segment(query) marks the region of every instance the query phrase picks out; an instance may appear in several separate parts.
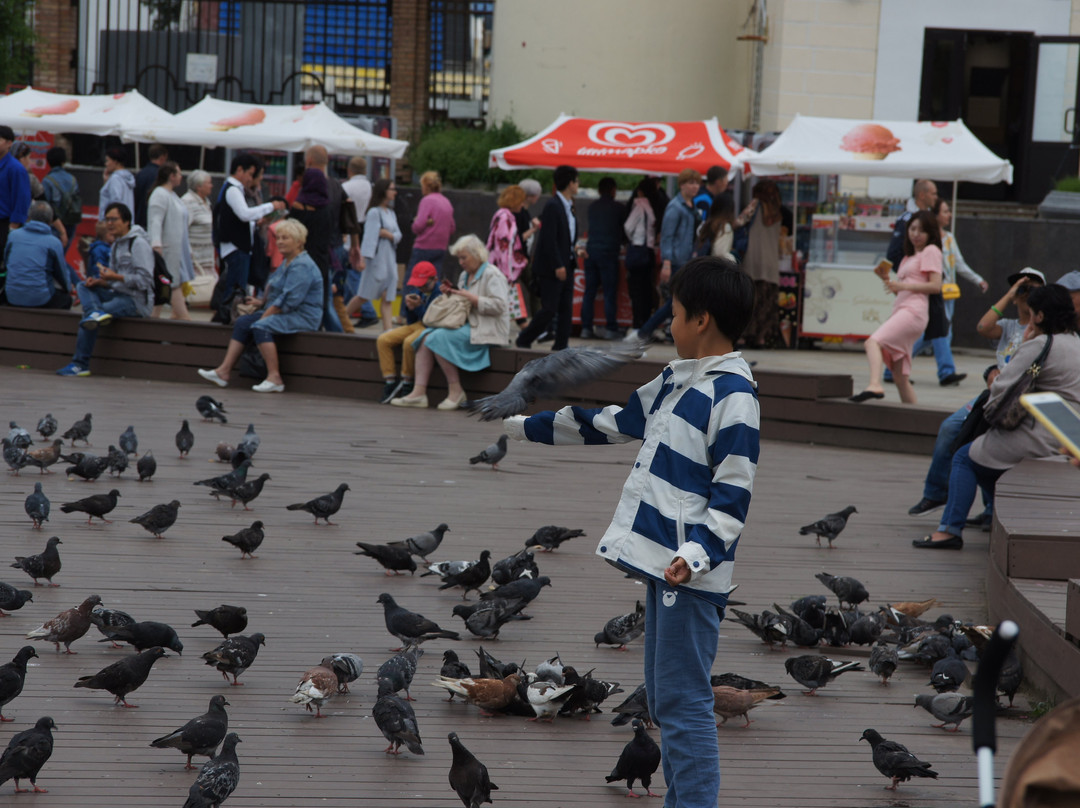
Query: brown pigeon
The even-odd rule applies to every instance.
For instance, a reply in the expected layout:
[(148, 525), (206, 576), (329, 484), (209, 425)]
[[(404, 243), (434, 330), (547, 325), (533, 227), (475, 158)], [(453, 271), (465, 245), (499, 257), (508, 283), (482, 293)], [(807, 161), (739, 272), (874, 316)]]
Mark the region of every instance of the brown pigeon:
[(304, 705), (308, 711), (312, 711), (312, 704), (315, 705), (316, 718), (322, 718), (321, 709), (338, 690), (338, 677), (331, 668), (320, 665), (306, 671), (297, 686), (295, 693), (291, 698), (292, 703)]
[(516, 698), (520, 675), (513, 673), (501, 680), (473, 678), (457, 679), (449, 679), (441, 676), (432, 684), (464, 697), (466, 701), (480, 707), (482, 715), (491, 717), (492, 711), (504, 708)]
[(90, 615), (94, 606), (101, 603), (101, 597), (95, 594), (88, 597), (77, 607), (65, 610), (55, 617), (47, 621), (40, 627), (25, 634), (27, 639), (51, 641), (56, 645), (56, 651), (60, 653), (60, 644), (64, 643), (67, 654), (77, 654), (70, 649), (70, 644), (85, 635), (91, 626)]
[(745, 690), (724, 686), (713, 686), (714, 701), (713, 712), (722, 719), (717, 727), (725, 724), (728, 718), (742, 716), (747, 720), (743, 728), (749, 727), (752, 722), (748, 716), (748, 711), (781, 691), (779, 687), (772, 687), (763, 689)]
[(27, 465), (33, 465), (40, 469), (42, 474), (51, 473), (47, 468), (59, 461), (62, 453), (63, 441), (59, 439), (55, 439), (51, 445), (36, 449), (26, 450), (26, 459)]

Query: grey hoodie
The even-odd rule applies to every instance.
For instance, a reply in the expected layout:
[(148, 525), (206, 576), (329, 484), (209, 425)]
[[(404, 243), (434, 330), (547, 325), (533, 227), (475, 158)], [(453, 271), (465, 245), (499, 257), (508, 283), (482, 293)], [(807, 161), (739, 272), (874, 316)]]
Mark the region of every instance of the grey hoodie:
[(135, 178), (131, 172), (126, 169), (119, 169), (111, 174), (101, 189), (99, 196), (99, 220), (103, 220), (108, 206), (113, 203), (123, 203), (134, 215), (134, 196)]
[(151, 317), (153, 306), (153, 279), (154, 255), (146, 231), (138, 225), (133, 225), (128, 233), (117, 240), (111, 247), (110, 269), (124, 276), (123, 280), (111, 281), (110, 287), (114, 292), (132, 297), (140, 317)]

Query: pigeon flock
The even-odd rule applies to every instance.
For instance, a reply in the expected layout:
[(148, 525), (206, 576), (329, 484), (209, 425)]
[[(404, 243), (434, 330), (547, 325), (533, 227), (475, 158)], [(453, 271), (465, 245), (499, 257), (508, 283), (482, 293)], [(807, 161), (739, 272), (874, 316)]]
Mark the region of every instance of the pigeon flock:
[[(529, 745), (564, 737), (617, 739), (622, 754), (577, 765), (593, 768), (589, 788), (632, 797), (661, 790), (659, 731), (653, 724), (639, 670), (645, 592), (628, 579), (621, 600), (592, 599), (579, 588), (584, 579), (618, 574), (596, 563), (585, 529), (557, 525), (560, 511), (540, 498), (521, 514), (516, 536), (485, 531), (485, 510), (500, 501), (461, 485), (459, 512), (438, 512), (423, 501), (423, 488), (396, 516), (398, 532), (379, 536), (365, 527), (367, 513), (390, 503), (373, 492), (378, 470), (328, 469), (316, 450), (304, 457), (260, 437), (241, 406), (202, 396), (171, 423), (145, 424), (132, 412), (82, 416), (65, 432), (63, 418), (41, 417), (35, 436), (13, 425), (3, 445), (10, 491), (25, 503), (24, 537), (11, 547), (9, 583), (0, 581), (0, 611), (9, 641), (0, 666), (0, 718), (14, 729), (0, 735), (0, 781), (48, 782), (55, 738), (63, 748), (65, 718), (21, 714), (18, 700), (43, 689), (78, 688), (78, 697), (101, 712), (103, 733), (120, 769), (126, 748), (153, 748), (168, 779), (152, 786), (155, 804), (220, 805), (231, 797), (259, 800), (254, 781), (240, 777), (246, 751), (275, 758), (277, 742), (260, 724), (260, 715), (291, 716), (298, 743), (320, 746), (325, 728), (348, 721), (348, 747), (341, 750), (358, 767), (378, 763), (388, 793), (412, 793), (417, 770), (440, 769), (441, 788), (423, 799), (446, 805), (516, 804), (520, 772), (483, 742), (488, 726), (518, 721)], [(724, 645), (746, 628), (765, 644), (753, 652), (774, 670), (767, 683), (732, 672), (713, 676), (714, 709), (721, 745), (728, 734), (782, 728), (786, 686), (808, 694), (807, 704), (827, 704), (853, 677), (862, 676), (881, 688), (922, 690), (908, 702), (949, 734), (965, 734), (972, 664), (987, 639), (987, 628), (952, 619), (935, 600), (888, 604), (871, 596), (877, 582), (808, 569), (806, 585), (789, 603), (741, 603), (728, 608), (717, 666), (739, 667)], [(947, 771), (921, 759), (918, 745), (905, 736), (910, 752), (884, 720), (863, 733), (865, 759), (895, 788), (912, 788)], [(177, 544), (197, 544), (200, 562), (234, 580), (228, 588), (208, 589), (198, 569), (182, 571), (173, 587), (156, 594), (157, 609), (133, 608), (131, 595), (158, 560), (172, 559)], [(794, 532), (828, 540), (830, 570), (846, 544), (850, 505)], [(285, 558), (294, 575), (276, 611), (264, 607), (260, 566)], [(343, 643), (324, 628), (337, 614), (386, 628), (377, 643)], [(486, 448), (463, 446), (458, 477), (478, 463), (498, 470), (507, 453), (505, 435)], [(64, 576), (96, 557), (103, 571), (96, 592), (75, 590)], [(320, 775), (313, 770), (305, 785), (275, 805), (309, 805), (319, 801)], [(187, 705), (189, 719), (162, 724), (153, 708), (167, 695)], [(353, 587), (314, 594), (327, 567), (348, 568)], [(550, 609), (571, 606), (579, 619), (570, 638), (543, 619)], [(308, 463), (341, 475), (330, 491), (294, 472)], [(1011, 704), (1023, 677), (1014, 655), (998, 685)], [(476, 409), (484, 420), (519, 407), (496, 400)], [(279, 650), (284, 629), (294, 650), (301, 634), (305, 655)], [(618, 490), (601, 492), (604, 525)], [(544, 387), (520, 394), (527, 402), (553, 393)], [(445, 743), (427, 728), (453, 726)], [(175, 439), (177, 454), (153, 446)], [(94, 447), (111, 443), (109, 455), (96, 457)], [(557, 750), (544, 765), (557, 768)], [(33, 465), (30, 481), (18, 474)]]

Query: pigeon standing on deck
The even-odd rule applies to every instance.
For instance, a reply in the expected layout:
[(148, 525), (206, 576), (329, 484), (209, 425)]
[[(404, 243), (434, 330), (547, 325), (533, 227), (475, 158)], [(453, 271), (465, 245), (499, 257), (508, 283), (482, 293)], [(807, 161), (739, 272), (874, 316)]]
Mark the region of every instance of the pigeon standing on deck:
[(634, 781), (639, 780), (649, 796), (656, 797), (661, 796), (651, 792), (650, 787), (653, 775), (659, 767), (661, 759), (661, 750), (648, 734), (642, 721), (635, 719), (632, 723), (634, 738), (626, 744), (615, 767), (605, 779), (608, 783), (625, 780), (629, 791), (628, 796), (637, 796), (633, 790)]
[(163, 538), (163, 533), (176, 522), (181, 503), (177, 500), (172, 500), (171, 502), (157, 505), (145, 513), (128, 521), (142, 526), (156, 538)]
[(136, 467), (140, 482), (151, 479), (156, 472), (157, 466), (156, 461), (151, 451), (147, 451), (137, 462)]
[(52, 578), (61, 570), (61, 561), (57, 546), (63, 542), (59, 538), (54, 536), (48, 540), (44, 551), (40, 554), (22, 557), (16, 555), (16, 560), (9, 566), (22, 570), (32, 577), (34, 581), (34, 586), (38, 586), (38, 579), (43, 578), (47, 581), (49, 586), (60, 586), (53, 583)]
[(43, 717), (38, 720), (33, 728), (18, 733), (11, 738), (0, 760), (0, 784), (14, 778), (16, 794), (26, 792), (30, 789), (20, 789), (18, 784), (20, 779), (29, 779), (35, 793), (47, 793), (47, 789), (36, 786), (36, 776), (51, 756), (53, 749), (53, 740), (51, 730), (57, 729), (52, 717)]
[(426, 565), (428, 555), (438, 549), (444, 537), (444, 534), (450, 530), (447, 524), (441, 523), (431, 531), (424, 532), (403, 540), (389, 543), (389, 547), (402, 547), (414, 555), (421, 557)]
[(350, 490), (348, 484), (342, 483), (332, 492), (303, 503), (298, 503), (286, 506), (290, 511), (302, 510), (312, 514), (315, 518), (315, 525), (321, 517), (328, 525), (332, 524), (328, 518), (337, 513), (342, 504), (344, 493)]
[(81, 440), (89, 447), (88, 437), (92, 430), (92, 417), (91, 413), (86, 413), (83, 419), (78, 420), (61, 436), (65, 439), (70, 439), (73, 447), (76, 440)]
[(187, 756), (186, 770), (192, 770), (196, 768), (191, 761), (194, 755), (213, 757), (218, 746), (226, 736), (228, 729), (228, 716), (225, 706), (230, 704), (223, 695), (215, 695), (210, 700), (207, 712), (190, 720), (178, 729), (151, 742), (150, 746), (156, 748), (175, 748)]
[(207, 395), (203, 395), (198, 398), (196, 402), (196, 407), (199, 413), (205, 420), (212, 421), (216, 420), (223, 424), (228, 422), (225, 414), (227, 411), (222, 403)]
[(880, 677), (883, 685), (887, 684), (898, 665), (899, 659), (896, 649), (884, 640), (879, 640), (872, 649), (869, 658), (869, 669), (876, 675)]
[(244, 481), (234, 486), (224, 493), (231, 497), (233, 508), (238, 501), (242, 504), (245, 511), (249, 511), (248, 504), (258, 497), (262, 492), (266, 482), (272, 479), (268, 473), (262, 473), (256, 478)]
[(459, 572), (447, 575), (442, 578), (442, 583), (439, 587), (440, 591), (457, 586), (461, 586), (463, 590), (463, 599), (467, 599), (468, 592), (472, 590), (480, 591), (480, 587), (486, 582), (490, 575), (491, 568), (490, 561), (491, 552), (485, 549), (481, 553), (478, 560), (470, 564)]
[(785, 659), (785, 668), (789, 675), (798, 682), (809, 689), (805, 694), (811, 696), (816, 694), (817, 689), (826, 686), (829, 682), (845, 672), (865, 670), (859, 662), (847, 662), (841, 663), (835, 662), (823, 656), (810, 654), (796, 657)]
[(315, 718), (322, 718), (321, 709), (338, 690), (338, 680), (334, 671), (321, 664), (307, 670), (303, 675), (290, 702), (304, 705), (308, 712), (312, 712), (312, 705), (315, 705)]
[(383, 751), (387, 754), (400, 755), (400, 745), (405, 744), (412, 754), (425, 755), (414, 710), (408, 702), (394, 694), (389, 683), (385, 680), (380, 680), (377, 700), (372, 709), (372, 715), (376, 724), (389, 743), (388, 747)]
[(122, 450), (113, 445), (109, 445), (106, 459), (110, 473), (118, 476), (128, 468), (128, 455)]
[(457, 793), (465, 808), (478, 808), (483, 803), (492, 803), (490, 791), (498, 790), (498, 786), (491, 782), (487, 768), (462, 744), (457, 734), (452, 732), (448, 735), (453, 757), (449, 775), (449, 782), (452, 789)]
[(43, 491), (41, 482), (37, 482), (32, 493), (27, 496), (24, 504), (24, 508), (27, 515), (32, 520), (34, 528), (40, 529), (45, 521), (48, 521), (51, 506), (50, 501)]
[(239, 781), (239, 765), (236, 753), (236, 745), (242, 741), (236, 733), (232, 732), (225, 736), (220, 753), (204, 764), (191, 787), (184, 808), (218, 808), (235, 790)]
[(23, 449), (29, 448), (33, 443), (32, 438), (27, 430), (18, 426), (16, 422), (10, 420), (9, 425), (10, 429), (8, 438), (14, 446)]
[(144, 621), (111, 627), (106, 639), (101, 641), (125, 642), (131, 645), (139, 652), (155, 646), (160, 646), (182, 655), (183, 645), (172, 627), (163, 623), (152, 621)]
[(96, 517), (107, 524), (111, 524), (110, 520), (105, 519), (105, 515), (116, 509), (118, 499), (121, 495), (117, 489), (112, 489), (106, 494), (97, 494), (69, 503), (61, 504), (61, 511), (65, 513), (82, 512), (88, 515), (87, 525), (91, 524), (92, 518)]
[(970, 675), (970, 671), (966, 664), (957, 654), (953, 648), (949, 647), (946, 652), (946, 656), (936, 661), (933, 666), (929, 683), (938, 693), (953, 692), (959, 689)]
[(194, 435), (190, 428), (188, 420), (183, 420), (180, 430), (176, 433), (175, 440), (176, 445), (181, 457), (186, 457), (189, 453), (194, 443)]
[(538, 547), (543, 551), (548, 552), (555, 550), (564, 542), (573, 538), (585, 536), (585, 532), (580, 529), (572, 529), (551, 525), (539, 528), (530, 538), (525, 541), (525, 548)]
[(33, 593), (28, 590), (20, 590), (13, 586), (4, 582), (0, 582), (0, 618), (12, 616), (3, 611), (13, 612), (23, 607), (26, 602), (33, 602)]
[(856, 606), (869, 598), (869, 594), (865, 586), (855, 578), (844, 576), (835, 576), (822, 571), (814, 576), (838, 597), (841, 607), (846, 603), (852, 606)]
[(617, 650), (627, 651), (627, 644), (643, 634), (645, 627), (645, 606), (637, 600), (635, 610), (608, 620), (603, 629), (594, 636), (594, 641), (597, 647), (601, 644), (618, 646)]
[(392, 596), (383, 592), (376, 601), (384, 606), (384, 618), (387, 630), (401, 642), (403, 646), (420, 643), (433, 639), (445, 639), (460, 640), (460, 635), (455, 632), (441, 629), (437, 624), (419, 614), (407, 610), (397, 604)]
[(85, 635), (91, 626), (90, 615), (93, 607), (101, 603), (101, 597), (95, 594), (85, 599), (79, 606), (65, 610), (36, 629), (32, 630), (25, 635), (27, 639), (41, 640), (54, 643), (58, 654), (60, 650), (60, 643), (65, 644), (65, 654), (77, 654), (69, 648), (72, 643)]
[(36, 429), (43, 438), (47, 440), (56, 433), (59, 425), (57, 419), (50, 413), (48, 413), (38, 421)]
[(419, 658), (425, 653), (419, 645), (410, 645), (403, 650), (387, 660), (378, 668), (376, 678), (380, 688), (385, 681), (390, 687), (391, 692), (405, 691), (405, 700), (410, 701), (414, 700), (408, 692), (416, 671)]
[(506, 456), (508, 435), (504, 434), (498, 438), (496, 442), (490, 445), (478, 454), (469, 459), (470, 464), (486, 463), (491, 465), (493, 471), (496, 469), (499, 462)]
[(534, 578), (539, 577), (539, 568), (534, 559), (534, 552), (527, 548), (523, 548), (516, 553), (495, 563), (492, 567), (491, 578), (496, 585), (503, 585), (519, 578)]
[(931, 769), (932, 764), (921, 761), (902, 744), (884, 739), (878, 732), (872, 729), (866, 729), (860, 738), (869, 742), (872, 748), (873, 762), (878, 771), (892, 780), (892, 784), (885, 789), (895, 791), (900, 782), (905, 782), (913, 777), (930, 778), (936, 779), (939, 774)]
[(109, 461), (108, 457), (99, 457), (95, 455), (87, 453), (80, 456), (73, 466), (67, 468), (65, 472), (68, 476), (75, 475), (81, 477), (87, 481), (91, 481), (95, 480), (103, 474), (109, 467)]
[(241, 560), (246, 556), (255, 557), (254, 552), (262, 543), (264, 539), (264, 525), (263, 521), (255, 520), (250, 527), (241, 529), (235, 534), (223, 536), (222, 540), (238, 548), (241, 552)]
[(125, 431), (119, 437), (118, 442), (120, 449), (129, 455), (137, 455), (138, 441), (133, 425), (129, 425)]
[[(931, 726), (938, 728), (944, 728), (951, 732), (958, 732), (962, 721), (973, 714), (974, 704), (972, 698), (953, 692), (936, 694), (920, 694), (915, 696), (914, 707), (921, 707), (943, 723)], [(946, 728), (949, 723), (953, 725), (952, 729)]]
[(28, 457), (25, 449), (20, 448), (12, 444), (8, 437), (2, 438), (3, 450), (3, 457), (6, 463), (13, 472), (18, 476), (19, 471), (28, 464)]
[(243, 607), (223, 605), (210, 610), (194, 610), (199, 619), (190, 625), (194, 627), (208, 625), (220, 632), (224, 637), (241, 632), (246, 628), (248, 623), (247, 610)]
[(42, 474), (51, 474), (49, 467), (55, 464), (61, 459), (63, 444), (62, 440), (56, 438), (50, 445), (25, 451), (25, 464), (38, 467)]
[(368, 556), (378, 561), (384, 569), (387, 576), (396, 575), (403, 571), (415, 572), (417, 567), (410, 551), (398, 543), (393, 545), (373, 544), (362, 542), (355, 542), (361, 550), (353, 554)]
[(251, 460), (246, 460), (238, 466), (234, 467), (232, 471), (222, 475), (194, 482), (193, 485), (200, 485), (209, 487), (211, 491), (223, 494), (227, 493), (230, 489), (244, 481), (250, 468), (251, 464)]
[(337, 680), (337, 692), (341, 694), (349, 694), (348, 684), (359, 679), (363, 671), (363, 659), (354, 653), (340, 652), (323, 658), (320, 664), (334, 672)]
[(205, 653), (202, 657), (208, 665), (216, 667), (227, 681), (230, 673), (233, 677), (232, 686), (243, 686), (238, 681), (238, 676), (251, 666), (255, 660), (260, 646), (265, 645), (265, 636), (261, 633), (256, 633), (248, 636), (239, 635), (227, 639), (210, 652)]
[[(443, 663), (439, 672), (439, 677), (452, 679), (471, 678), (472, 675), (466, 665), (461, 662), (456, 652), (450, 649), (443, 652)], [(454, 695), (452, 691), (448, 700), (452, 700)]]
[(833, 547), (832, 543), (843, 530), (850, 515), (858, 512), (854, 506), (849, 506), (838, 512), (829, 514), (816, 522), (799, 528), (799, 535), (815, 535), (819, 547), (821, 536), (827, 537), (829, 550)]
[(257, 433), (253, 424), (249, 424), (247, 429), (244, 435), (238, 443), (237, 450), (243, 452), (246, 457), (253, 458), (259, 448), (261, 440)]
[(28, 660), (38, 656), (33, 646), (24, 646), (17, 653), (12, 661), (0, 666), (0, 722), (10, 722), (15, 719), (3, 716), (2, 709), (16, 698), (22, 692), (25, 681)]

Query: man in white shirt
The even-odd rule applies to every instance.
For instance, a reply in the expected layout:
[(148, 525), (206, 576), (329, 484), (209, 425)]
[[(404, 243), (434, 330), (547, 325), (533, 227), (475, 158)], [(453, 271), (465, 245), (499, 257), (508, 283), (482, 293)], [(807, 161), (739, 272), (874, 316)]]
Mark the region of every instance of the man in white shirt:
[(277, 210), (284, 210), (286, 202), (279, 200), (248, 207), (244, 194), (244, 188), (257, 188), (261, 182), (264, 168), (262, 161), (256, 156), (241, 152), (232, 159), (231, 174), (223, 186), (214, 209), (214, 235), (225, 270), (223, 289), (226, 295), (238, 286), (244, 296), (247, 292), (248, 277), (255, 240), (254, 233), (256, 221)]
[[(372, 185), (366, 174), (367, 166), (365, 158), (355, 155), (349, 161), (347, 168), (348, 180), (342, 184), (343, 191), (355, 206), (358, 221), (360, 228), (358, 236), (350, 250), (349, 261), (351, 268), (346, 274), (346, 281), (344, 299), (348, 300), (355, 296), (359, 285), (360, 277), (359, 273), (365, 268), (365, 261), (360, 252), (359, 246), (362, 242), (366, 217), (372, 194)], [(365, 302), (360, 312), (360, 326), (373, 325), (379, 321), (370, 302)]]

